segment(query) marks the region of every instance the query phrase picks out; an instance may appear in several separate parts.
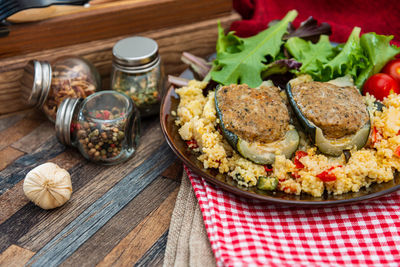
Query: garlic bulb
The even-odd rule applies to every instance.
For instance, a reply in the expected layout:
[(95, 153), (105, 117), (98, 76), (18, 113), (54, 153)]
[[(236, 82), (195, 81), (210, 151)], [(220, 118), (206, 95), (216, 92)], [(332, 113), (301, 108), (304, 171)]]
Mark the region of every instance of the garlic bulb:
[(33, 169), (26, 175), (23, 186), (24, 193), (30, 200), (43, 209), (52, 209), (60, 206), (70, 199), (72, 191), (72, 187), (70, 175), (66, 170), (53, 163), (47, 163), (40, 165)]

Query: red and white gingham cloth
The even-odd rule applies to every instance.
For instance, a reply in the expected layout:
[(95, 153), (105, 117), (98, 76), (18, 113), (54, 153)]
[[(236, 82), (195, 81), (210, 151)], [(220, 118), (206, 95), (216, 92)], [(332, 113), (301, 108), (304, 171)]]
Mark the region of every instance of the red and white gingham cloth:
[(323, 208), (314, 208), (282, 207), (239, 197), (213, 186), (184, 166), (190, 179), (201, 208), (206, 228), (218, 266), (344, 266), (400, 266), (400, 191), (390, 194), (379, 199), (355, 205)]

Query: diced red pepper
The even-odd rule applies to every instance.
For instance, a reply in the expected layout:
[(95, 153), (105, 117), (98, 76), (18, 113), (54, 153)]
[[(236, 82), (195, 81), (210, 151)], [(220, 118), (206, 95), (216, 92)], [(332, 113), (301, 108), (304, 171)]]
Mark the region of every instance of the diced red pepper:
[(400, 129), (397, 134), (398, 135), (400, 135)]
[(294, 161), (294, 163), (297, 169), (303, 169), (305, 167), (300, 161), (301, 158), (307, 156), (308, 154), (307, 152), (303, 151), (296, 151)]
[(187, 144), (189, 148), (193, 149), (198, 148), (198, 144), (197, 144), (196, 140), (192, 139), (193, 140), (186, 141), (186, 145)]
[(394, 153), (397, 157), (400, 157), (400, 146), (398, 147), (397, 147)]
[(335, 181), (337, 179), (336, 175), (331, 172), (334, 168), (338, 167), (342, 167), (342, 165), (337, 165), (339, 166), (333, 166), (319, 174), (315, 175), (322, 181), (325, 182)]
[(376, 127), (373, 128), (372, 137), (372, 145), (374, 145), (382, 140), (382, 136), (381, 134)]
[(272, 172), (273, 170), (272, 166), (266, 165), (264, 165), (265, 172)]
[(290, 174), (296, 179), (297, 179), (301, 177), (297, 171), (293, 172)]

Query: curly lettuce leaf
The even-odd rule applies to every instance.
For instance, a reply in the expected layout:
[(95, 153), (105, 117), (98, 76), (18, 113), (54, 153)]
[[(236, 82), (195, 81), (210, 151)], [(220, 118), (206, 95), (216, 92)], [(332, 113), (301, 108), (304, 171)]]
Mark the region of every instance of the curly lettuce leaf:
[(292, 10), (279, 22), (256, 35), (248, 38), (241, 38), (237, 37), (232, 33), (224, 34), (223, 30), (219, 26), (219, 35), (217, 43), (217, 55), (211, 75), (212, 79), (217, 82), (224, 85), (245, 83), (252, 87), (258, 87), (262, 82), (261, 74), (265, 67), (266, 56), (273, 59), (280, 53), (281, 47), (284, 42), (282, 39), (283, 35), (286, 33), (289, 22), (293, 21), (297, 15), (297, 11)]
[(378, 34), (371, 32), (362, 35), (360, 39), (361, 46), (369, 60), (369, 64), (358, 76), (355, 83), (358, 88), (362, 88), (363, 85), (368, 78), (373, 75), (377, 73), (384, 67), (386, 63), (400, 53), (400, 48), (394, 45), (390, 45), (390, 42), (393, 38), (393, 36), (378, 35)]
[(364, 56), (363, 50), (360, 43), (360, 34), (361, 30), (359, 27), (355, 27), (341, 50), (333, 59), (322, 66), (323, 70), (322, 81), (326, 81), (349, 74), (353, 77), (357, 77), (360, 71), (367, 67), (369, 63), (367, 57)]
[(335, 55), (335, 51), (329, 40), (329, 37), (326, 35), (321, 35), (319, 40), (315, 45), (311, 42), (298, 37), (292, 37), (285, 43), (285, 47), (289, 52), (297, 61), (303, 63), (300, 69), (300, 73), (306, 73), (311, 75), (314, 80), (321, 80), (323, 75), (322, 65), (330, 61)]

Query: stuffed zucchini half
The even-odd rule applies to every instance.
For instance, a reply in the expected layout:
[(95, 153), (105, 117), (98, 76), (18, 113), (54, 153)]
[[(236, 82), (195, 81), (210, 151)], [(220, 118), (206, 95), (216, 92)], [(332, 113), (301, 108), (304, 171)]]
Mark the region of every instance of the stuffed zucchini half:
[(367, 142), (370, 133), (371, 125), (369, 114), (366, 106), (363, 101), (362, 97), (356, 87), (352, 86), (338, 86), (331, 83), (316, 82), (315, 81), (301, 83), (287, 84), (286, 91), (289, 102), (296, 116), (313, 143), (318, 147), (321, 152), (328, 155), (337, 156), (341, 155), (343, 151), (354, 148), (361, 149)]
[(297, 131), (290, 123), (290, 117), (287, 107), (282, 98), (277, 87), (271, 86), (262, 86), (256, 89), (243, 84), (218, 87), (215, 94), (215, 104), (219, 120), (219, 125), (223, 135), (237, 152), (244, 157), (258, 164), (273, 164), (276, 154), (283, 154), (289, 159), (297, 149), (299, 142), (299, 136)]

